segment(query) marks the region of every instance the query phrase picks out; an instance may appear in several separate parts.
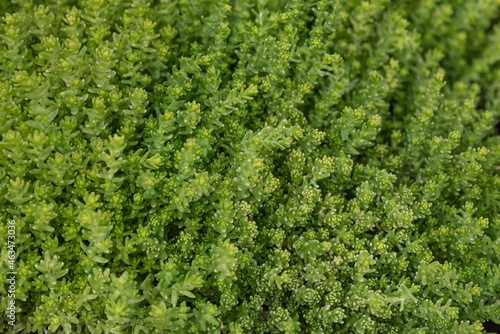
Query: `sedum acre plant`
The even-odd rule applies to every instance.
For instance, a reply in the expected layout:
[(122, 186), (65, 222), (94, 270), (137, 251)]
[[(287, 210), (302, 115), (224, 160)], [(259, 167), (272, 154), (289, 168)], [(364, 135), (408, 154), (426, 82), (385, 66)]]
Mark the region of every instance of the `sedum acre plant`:
[(500, 116), (500, 1), (436, 0), (417, 1), (359, 0), (6, 0), (0, 2), (0, 167), (1, 313), (0, 331), (4, 333), (266, 334), (393, 333), (483, 333), (483, 321), (500, 321), (500, 143), (494, 127)]

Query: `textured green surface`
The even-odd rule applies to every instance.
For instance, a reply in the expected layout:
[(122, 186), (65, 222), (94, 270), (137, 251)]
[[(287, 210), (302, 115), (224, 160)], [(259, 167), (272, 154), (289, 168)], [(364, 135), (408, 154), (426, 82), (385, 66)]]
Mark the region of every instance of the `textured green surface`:
[(500, 116), (500, 0), (359, 1), (355, 0), (320, 1), (86, 0), (1, 0), (0, 7), (0, 227), (1, 260), (0, 312), (7, 313), (10, 249), (6, 246), (10, 220), (15, 222), (16, 329), (2, 317), (0, 332), (77, 333), (222, 333), (239, 334), (312, 333), (481, 333), (483, 321), (500, 319), (500, 275), (500, 144), (494, 127)]

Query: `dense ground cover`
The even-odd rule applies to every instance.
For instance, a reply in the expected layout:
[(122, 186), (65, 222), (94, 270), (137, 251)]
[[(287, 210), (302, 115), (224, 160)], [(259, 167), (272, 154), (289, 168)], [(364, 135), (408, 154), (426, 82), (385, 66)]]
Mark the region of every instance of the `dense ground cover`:
[[(500, 116), (500, 0), (388, 1), (326, 0), (320, 1), (92, 0), (0, 1), (0, 197), (1, 289), (2, 332), (75, 333), (314, 333), (482, 333), (482, 322), (500, 319), (500, 274), (500, 144), (494, 127)], [(15, 302), (15, 322), (8, 318), (11, 303)], [(13, 285), (8, 280), (13, 267), (17, 273)]]

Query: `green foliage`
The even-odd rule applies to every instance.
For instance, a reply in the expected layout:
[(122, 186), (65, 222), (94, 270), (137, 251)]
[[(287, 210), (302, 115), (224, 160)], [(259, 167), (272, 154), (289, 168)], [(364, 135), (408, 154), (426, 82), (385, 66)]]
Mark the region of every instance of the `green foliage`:
[(219, 333), (223, 334), (432, 333), (482, 333), (485, 320), (500, 321), (500, 142), (494, 126), (500, 120), (500, 1), (276, 0), (189, 0), (13, 0), (0, 2), (0, 226), (2, 295), (0, 312), (8, 312), (8, 221), (15, 221), (16, 327), (0, 321), (0, 333)]

